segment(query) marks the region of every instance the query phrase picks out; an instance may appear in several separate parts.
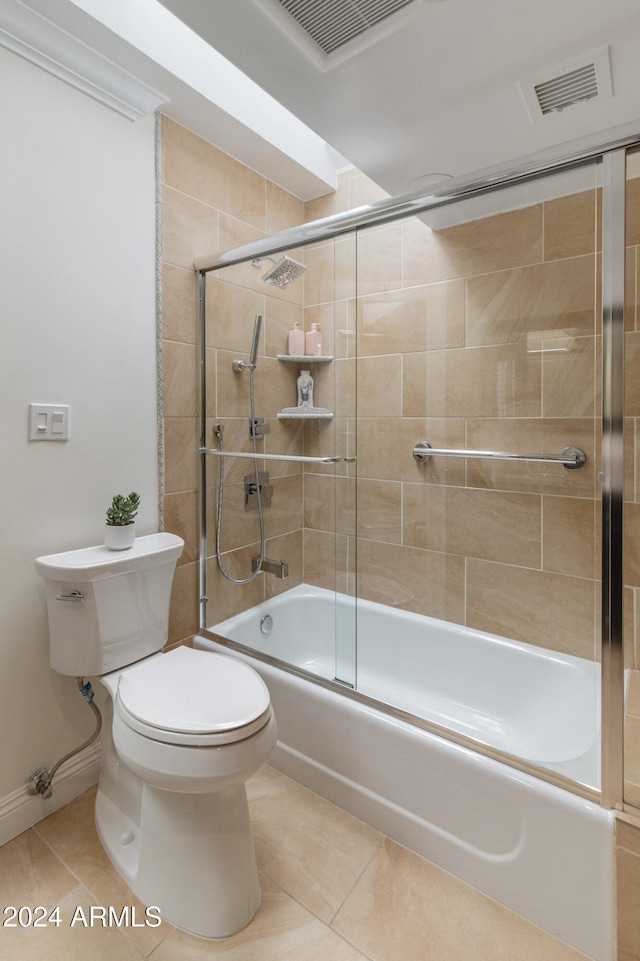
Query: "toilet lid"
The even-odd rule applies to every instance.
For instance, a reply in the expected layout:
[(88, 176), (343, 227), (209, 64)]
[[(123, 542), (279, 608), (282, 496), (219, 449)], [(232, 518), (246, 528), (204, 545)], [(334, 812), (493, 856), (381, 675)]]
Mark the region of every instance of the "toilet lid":
[(261, 729), (271, 714), (269, 692), (261, 677), (251, 668), (238, 659), (230, 656), (183, 647), (179, 647), (165, 654), (148, 659), (124, 670), (119, 676), (116, 703), (119, 714), (131, 728), (161, 742), (200, 745), (228, 743), (242, 739)]

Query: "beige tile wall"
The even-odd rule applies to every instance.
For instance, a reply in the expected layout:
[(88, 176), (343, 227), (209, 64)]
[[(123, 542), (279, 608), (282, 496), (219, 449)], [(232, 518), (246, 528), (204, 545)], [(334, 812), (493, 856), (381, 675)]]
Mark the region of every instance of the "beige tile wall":
[(640, 956), (640, 913), (637, 908), (640, 898), (640, 821), (629, 818), (626, 822), (618, 819), (616, 823), (616, 873), (617, 901), (617, 961), (636, 961)]
[[(199, 445), (198, 296), (193, 257), (223, 250), (305, 221), (303, 202), (165, 117), (162, 122), (162, 339), (164, 436), (165, 442), (165, 528), (184, 537), (186, 546), (176, 572), (171, 608), (170, 645), (190, 637), (198, 628), (199, 592), (198, 562), (199, 548)], [(232, 373), (232, 359), (248, 359), (255, 313), (263, 314), (256, 392), (256, 413), (271, 422), (271, 432), (258, 449), (298, 453), (303, 448), (300, 428), (281, 424), (275, 417), (285, 395), (293, 405), (291, 374), (274, 357), (284, 350), (286, 333), (296, 320), (302, 320), (302, 284), (282, 293), (261, 283), (261, 272), (248, 265), (226, 269), (221, 280), (208, 275), (206, 367), (207, 377), (207, 445), (214, 446), (212, 424), (219, 419), (225, 426), (224, 442), (227, 449), (249, 450), (249, 375)], [(219, 620), (301, 579), (302, 476), (299, 465), (278, 465), (270, 472), (274, 489), (273, 507), (264, 513), (268, 556), (287, 558), (291, 568), (288, 582), (264, 577), (242, 588), (227, 583), (212, 562), (208, 571), (211, 619)], [(251, 461), (227, 461), (222, 542), (227, 569), (235, 578), (251, 574), (251, 559), (259, 550), (258, 516), (244, 511), (243, 476), (252, 469)], [(215, 517), (218, 483), (218, 461), (210, 460), (206, 519), (210, 533), (209, 554), (215, 546)]]
[[(599, 551), (596, 464), (598, 434), (597, 230), (599, 202), (596, 190), (435, 232), (416, 219), (364, 231), (356, 239), (321, 244), (305, 252), (314, 280), (305, 285), (305, 325), (328, 308), (334, 293), (335, 331), (355, 317), (358, 348), (335, 337), (335, 379), (350, 364), (352, 399), (341, 403), (357, 407), (357, 480), (336, 483), (327, 473), (305, 474), (305, 575), (308, 579), (307, 555), (317, 548), (319, 530), (327, 540), (337, 518), (339, 532), (357, 541), (357, 592), (361, 596), (587, 657), (596, 656)], [(427, 466), (416, 464), (410, 451), (421, 438), (435, 446), (558, 453), (569, 444), (586, 450), (588, 463), (580, 472), (539, 464), (434, 458)], [(314, 212), (336, 213), (336, 198), (315, 203)], [(337, 586), (353, 587), (353, 578), (338, 570)], [(357, 528), (348, 519), (357, 498)], [(345, 272), (346, 267), (357, 269), (357, 286)], [(551, 347), (563, 353), (539, 353)]]
[(624, 794), (626, 802), (640, 809), (640, 672), (634, 669), (630, 674), (627, 693), (624, 740)]
[[(223, 250), (326, 214), (331, 207), (345, 210), (385, 195), (356, 170), (342, 176), (336, 194), (307, 205), (166, 118), (162, 121), (163, 176), (162, 230), (163, 398), (165, 445), (165, 528), (185, 537), (186, 547), (176, 574), (171, 612), (170, 643), (180, 642), (198, 630), (198, 558), (199, 547), (198, 458), (199, 437), (197, 291), (192, 265), (194, 256)], [(256, 415), (267, 419), (271, 431), (257, 446), (262, 453), (332, 454), (336, 448), (347, 456), (354, 443), (353, 423), (349, 419), (354, 370), (348, 354), (355, 317), (351, 309), (356, 246), (350, 237), (331, 247), (290, 252), (310, 268), (300, 281), (283, 291), (261, 282), (262, 271), (249, 264), (230, 267), (208, 275), (206, 353), (207, 399), (207, 445), (217, 447), (212, 424), (224, 423), (224, 448), (249, 452), (249, 374), (232, 372), (233, 359), (247, 360), (256, 313), (263, 315), (258, 372), (255, 378)], [(317, 531), (304, 532), (304, 475), (300, 463), (267, 464), (274, 491), (271, 508), (264, 512), (267, 557), (288, 562), (290, 575), (285, 581), (266, 576), (243, 586), (231, 585), (220, 572), (214, 557), (220, 461), (212, 458), (208, 466), (207, 502), (209, 622), (214, 623), (306, 579), (335, 588), (344, 538), (335, 536), (335, 521), (328, 518), (326, 502)], [(287, 334), (295, 322), (322, 324), (325, 352), (340, 354), (346, 364), (314, 372), (316, 383), (315, 405), (325, 405), (337, 413), (335, 422), (307, 425), (276, 419), (281, 408), (296, 405), (296, 380), (300, 367), (275, 359), (286, 350)], [(259, 521), (257, 512), (244, 510), (244, 476), (253, 470), (251, 461), (225, 459), (224, 503), (221, 544), (225, 569), (235, 578), (245, 578), (251, 571), (251, 559), (259, 553)], [(307, 571), (303, 574), (303, 542), (317, 535), (323, 543), (319, 550), (307, 551)], [(313, 475), (306, 504), (313, 510)], [(316, 306), (303, 313), (305, 299)]]

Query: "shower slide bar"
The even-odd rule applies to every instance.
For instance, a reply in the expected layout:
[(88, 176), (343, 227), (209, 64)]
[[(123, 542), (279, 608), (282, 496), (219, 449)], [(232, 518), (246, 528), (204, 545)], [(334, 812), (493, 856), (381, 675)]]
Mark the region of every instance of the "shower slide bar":
[(323, 457), (286, 455), (245, 452), (228, 451), (215, 449), (201, 448), (200, 452), (205, 454), (223, 457), (232, 457), (250, 459), (268, 460), (286, 462), (294, 462), (323, 464), (338, 463), (343, 459), (339, 456)]
[(514, 452), (432, 448), (428, 441), (420, 441), (413, 450), (413, 455), (416, 460), (421, 463), (427, 462), (431, 456), (452, 456), (470, 458), (489, 458), (497, 460), (515, 460), (531, 462), (554, 463), (561, 463), (566, 469), (575, 470), (583, 467), (587, 459), (585, 453), (581, 449), (573, 447), (567, 447), (558, 455)]

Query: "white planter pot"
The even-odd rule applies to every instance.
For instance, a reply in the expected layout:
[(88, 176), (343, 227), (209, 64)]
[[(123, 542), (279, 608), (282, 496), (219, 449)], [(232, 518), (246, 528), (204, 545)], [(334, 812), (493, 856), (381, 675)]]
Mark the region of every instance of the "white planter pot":
[(117, 526), (105, 525), (105, 546), (111, 550), (117, 551), (129, 549), (133, 546), (135, 539), (135, 522), (124, 526)]

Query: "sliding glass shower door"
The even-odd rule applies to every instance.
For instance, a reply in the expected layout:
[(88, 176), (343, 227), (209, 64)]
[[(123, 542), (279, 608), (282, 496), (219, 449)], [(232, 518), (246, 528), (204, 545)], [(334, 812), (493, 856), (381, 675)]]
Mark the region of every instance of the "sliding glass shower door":
[[(637, 722), (635, 594), (636, 410), (634, 381), (637, 298), (637, 163), (631, 154), (626, 174), (627, 247), (624, 240), (625, 151), (614, 145), (600, 156), (458, 187), (423, 198), (400, 198), (364, 213), (328, 219), (264, 240), (264, 250), (291, 256), (305, 266), (303, 279), (283, 288), (266, 283), (254, 242), (199, 270), (203, 300), (202, 375), (202, 590), (203, 624), (209, 626), (299, 588), (306, 599), (321, 591), (325, 611), (318, 648), (307, 651), (304, 613), (288, 650), (274, 648), (273, 637), (257, 637), (258, 650), (427, 728), (560, 783), (614, 805), (622, 798), (622, 628), (626, 627), (625, 665), (630, 682), (626, 722), (626, 801), (636, 805), (640, 777), (633, 737)], [(289, 352), (286, 336), (295, 323), (320, 326), (324, 343), (320, 357)], [(255, 509), (256, 487), (270, 501), (263, 514), (264, 552), (272, 570), (257, 578), (248, 577), (263, 540)], [(297, 379), (307, 369), (314, 381), (313, 410), (300, 411)], [(257, 316), (261, 316), (251, 408), (250, 364)], [(622, 483), (626, 509), (626, 561), (622, 566)], [(621, 400), (626, 336), (627, 406)], [(627, 461), (622, 471), (623, 427)], [(255, 479), (254, 439), (260, 477)]]
[[(357, 232), (357, 501), (358, 689), (454, 732), (593, 787), (599, 786), (600, 490), (600, 264), (601, 164), (592, 163), (433, 210), (426, 214)], [(430, 624), (399, 623), (398, 611), (428, 616)]]
[[(250, 630), (251, 644), (267, 654), (352, 689), (356, 686), (355, 587), (355, 234), (288, 251), (288, 256), (304, 266), (304, 274), (282, 288), (268, 279), (275, 258), (259, 258), (211, 271), (201, 279), (202, 317), (202, 515), (201, 616), (204, 627), (211, 627), (304, 585), (322, 593), (318, 609), (302, 594), (293, 632), (279, 647), (282, 630), (260, 633), (260, 617)], [(306, 333), (316, 323), (323, 337), (320, 356), (305, 349), (289, 351), (288, 334), (297, 325)], [(312, 378), (313, 390), (302, 404), (298, 383), (302, 375)], [(262, 553), (262, 573), (254, 572)], [(257, 346), (252, 369), (254, 334)]]
[(332, 591), (335, 600), (333, 646), (334, 661), (329, 677), (349, 689), (357, 687), (356, 606), (356, 561), (358, 510), (356, 480), (357, 454), (356, 363), (356, 236), (354, 231), (305, 247), (304, 327), (307, 332), (317, 323), (322, 331), (324, 362), (310, 361), (309, 365), (314, 381), (315, 404), (329, 409), (330, 419), (310, 417), (304, 424), (304, 452), (315, 457), (328, 450), (334, 453), (337, 462), (331, 467), (308, 461), (304, 467), (304, 582)]

